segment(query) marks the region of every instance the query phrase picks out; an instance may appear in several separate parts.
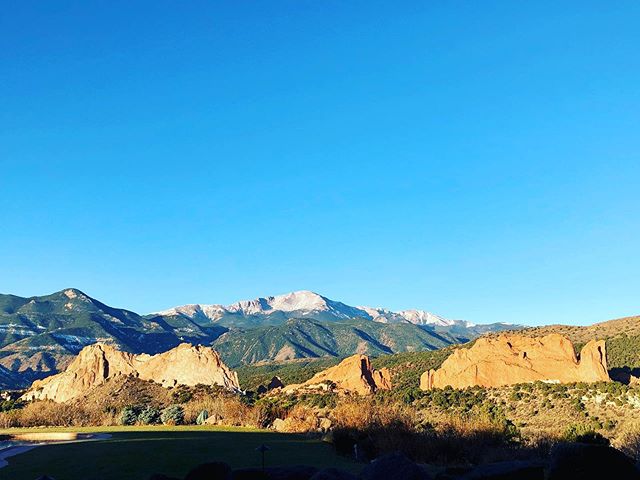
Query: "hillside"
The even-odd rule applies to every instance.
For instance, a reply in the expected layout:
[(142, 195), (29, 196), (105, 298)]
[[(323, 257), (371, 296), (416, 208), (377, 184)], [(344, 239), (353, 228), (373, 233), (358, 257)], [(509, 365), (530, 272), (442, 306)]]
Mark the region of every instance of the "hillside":
[(323, 322), (305, 319), (290, 319), (283, 325), (258, 328), (247, 330), (232, 330), (219, 337), (213, 344), (225, 360), (232, 366), (268, 361), (281, 361), (302, 358), (325, 357), (343, 357), (358, 353), (374, 356), (409, 351), (433, 350), (459, 342), (460, 338), (453, 337), (446, 333), (438, 334), (431, 330), (412, 324), (387, 324), (358, 319), (348, 320), (341, 322)]
[[(307, 381), (317, 373), (339, 363), (342, 358), (330, 357), (292, 360), (284, 362), (273, 362), (257, 365), (243, 365), (236, 368), (242, 389), (255, 390), (261, 385), (266, 385), (275, 376), (279, 377), (285, 385)], [(371, 359), (371, 367), (378, 370), (386, 367), (391, 371), (394, 388), (403, 391), (417, 390), (420, 376), (424, 371), (434, 368), (438, 368), (446, 358), (450, 355), (454, 348), (466, 348), (469, 344), (458, 346), (451, 346), (432, 351), (406, 352), (375, 357)]]
[(543, 336), (553, 333), (557, 333), (568, 337), (573, 343), (578, 345), (583, 344), (593, 339), (608, 339), (618, 337), (625, 335), (630, 337), (640, 335), (640, 316), (631, 316), (597, 323), (589, 326), (553, 325), (534, 327), (523, 329), (517, 333), (533, 336)]
[(83, 347), (100, 341), (113, 344), (124, 350), (136, 353), (156, 353), (166, 351), (184, 341), (192, 343), (208, 343), (225, 330), (218, 327), (202, 327), (182, 317), (172, 318), (143, 317), (128, 310), (112, 308), (75, 289), (68, 289), (50, 295), (25, 298), (12, 295), (0, 295), (0, 366), (17, 373), (15, 387), (25, 387), (35, 379), (44, 377), (65, 367), (69, 362)]

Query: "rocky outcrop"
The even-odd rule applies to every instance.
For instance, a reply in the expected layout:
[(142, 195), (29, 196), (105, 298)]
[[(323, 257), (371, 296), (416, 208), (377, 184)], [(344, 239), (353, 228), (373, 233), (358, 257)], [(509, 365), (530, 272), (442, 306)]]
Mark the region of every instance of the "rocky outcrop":
[(104, 384), (107, 380), (122, 376), (132, 376), (145, 380), (153, 381), (167, 387), (178, 385), (217, 385), (232, 389), (239, 389), (237, 374), (229, 369), (222, 361), (216, 351), (209, 347), (182, 344), (166, 352), (155, 355), (142, 354), (136, 355), (120, 351), (110, 345), (96, 343), (82, 349), (65, 371), (56, 375), (34, 382), (23, 398), (27, 400), (46, 399), (62, 402), (82, 396), (94, 387)]
[(471, 348), (458, 348), (447, 358), (439, 369), (425, 372), (421, 377), (420, 388), (424, 390), (449, 386), (456, 388), (463, 388), (471, 386), (495, 387), (537, 381), (560, 383), (610, 381), (607, 369), (604, 341), (591, 341), (585, 345), (577, 358), (571, 340), (558, 334), (553, 334), (542, 337), (527, 337), (516, 334), (504, 334), (493, 337), (479, 338)]
[(286, 393), (292, 393), (302, 391), (336, 391), (344, 393), (354, 393), (362, 395), (371, 394), (380, 389), (387, 390), (391, 388), (390, 372), (385, 368), (378, 370), (372, 369), (369, 358), (365, 355), (358, 354), (347, 358), (335, 366), (319, 372), (306, 382), (287, 386), (281, 390)]

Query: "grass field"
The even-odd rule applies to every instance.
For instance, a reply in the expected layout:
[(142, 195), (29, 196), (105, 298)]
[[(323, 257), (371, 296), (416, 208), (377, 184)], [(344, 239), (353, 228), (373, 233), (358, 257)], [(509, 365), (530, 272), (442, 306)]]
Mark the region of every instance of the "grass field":
[(329, 445), (324, 444), (317, 439), (295, 434), (279, 434), (268, 431), (234, 428), (172, 427), (100, 427), (96, 428), (4, 430), (0, 434), (42, 431), (107, 432), (113, 436), (107, 440), (82, 443), (51, 445), (40, 447), (10, 458), (8, 467), (0, 469), (0, 480), (34, 480), (45, 473), (57, 480), (111, 480), (144, 480), (154, 473), (162, 473), (180, 478), (195, 465), (210, 461), (225, 461), (235, 468), (260, 466), (260, 454), (254, 450), (263, 443), (271, 448), (266, 455), (266, 465), (290, 465), (303, 464), (324, 467), (333, 466), (354, 472), (358, 471), (361, 466), (347, 458), (337, 456)]

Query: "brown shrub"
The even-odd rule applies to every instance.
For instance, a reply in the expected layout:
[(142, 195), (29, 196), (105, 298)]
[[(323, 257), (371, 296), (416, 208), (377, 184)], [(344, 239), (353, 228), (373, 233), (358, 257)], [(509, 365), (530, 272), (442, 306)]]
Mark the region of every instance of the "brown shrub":
[(317, 430), (319, 423), (319, 421), (313, 409), (302, 404), (297, 404), (289, 411), (284, 421), (284, 423), (280, 431), (291, 433), (304, 433)]
[(21, 427), (56, 426), (64, 427), (77, 426), (112, 425), (116, 423), (112, 413), (100, 411), (96, 409), (83, 406), (78, 404), (58, 403), (49, 400), (30, 402), (22, 409), (0, 414), (0, 428)]
[(631, 423), (626, 425), (619, 435), (620, 439), (616, 442), (616, 446), (626, 454), (637, 461), (640, 461), (640, 426), (636, 423)]
[(339, 402), (331, 414), (336, 427), (360, 429), (365, 429), (385, 427), (394, 427), (412, 431), (418, 423), (417, 413), (415, 409), (407, 405), (396, 402), (377, 402), (371, 398), (346, 398)]
[(213, 395), (211, 396), (201, 396), (188, 402), (183, 405), (185, 413), (185, 423), (190, 424), (194, 424), (199, 414), (205, 409), (208, 413), (210, 418), (217, 418), (220, 425), (235, 426), (244, 426), (257, 427), (261, 426), (260, 413), (258, 409), (253, 408), (242, 402), (240, 398), (236, 396), (220, 395)]
[(19, 420), (19, 410), (12, 410), (14, 411), (4, 412), (0, 413), (0, 429), (5, 429), (15, 427), (20, 427)]

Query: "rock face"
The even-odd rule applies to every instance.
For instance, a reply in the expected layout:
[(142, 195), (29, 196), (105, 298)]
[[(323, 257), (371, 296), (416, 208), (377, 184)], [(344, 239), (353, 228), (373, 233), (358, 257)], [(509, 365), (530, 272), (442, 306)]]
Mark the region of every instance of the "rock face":
[(58, 402), (64, 402), (83, 395), (92, 388), (102, 384), (111, 378), (130, 375), (145, 380), (150, 380), (167, 387), (181, 384), (193, 386), (198, 384), (217, 385), (232, 389), (239, 389), (237, 374), (229, 369), (221, 360), (217, 352), (209, 347), (182, 344), (166, 352), (155, 355), (142, 354), (136, 355), (120, 351), (113, 346), (97, 343), (82, 349), (65, 371), (42, 380), (35, 381), (23, 398), (27, 400), (40, 399), (49, 399)]
[(560, 383), (610, 381), (607, 369), (604, 341), (591, 341), (584, 346), (577, 359), (572, 343), (563, 335), (553, 334), (536, 338), (513, 334), (503, 334), (496, 337), (486, 337), (478, 339), (470, 349), (459, 348), (447, 358), (439, 369), (425, 372), (421, 377), (420, 388), (426, 390), (448, 386), (456, 388), (463, 388), (471, 386), (497, 387), (507, 385), (537, 381)]
[(317, 373), (309, 380), (301, 384), (295, 384), (284, 387), (282, 391), (286, 393), (291, 393), (303, 390), (320, 391), (334, 390), (346, 393), (356, 393), (362, 395), (371, 394), (380, 389), (387, 390), (391, 388), (390, 372), (385, 368), (378, 370), (373, 370), (368, 356), (358, 354), (347, 358), (337, 365)]

